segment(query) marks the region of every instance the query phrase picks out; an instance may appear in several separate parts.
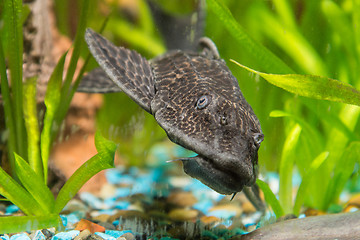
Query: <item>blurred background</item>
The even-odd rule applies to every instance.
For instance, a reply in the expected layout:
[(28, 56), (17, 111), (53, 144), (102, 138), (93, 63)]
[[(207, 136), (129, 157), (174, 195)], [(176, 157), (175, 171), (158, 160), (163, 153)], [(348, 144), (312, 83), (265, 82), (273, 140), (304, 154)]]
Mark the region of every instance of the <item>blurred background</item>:
[[(251, 74), (228, 60), (232, 59), (259, 71), (264, 71), (263, 67), (246, 48), (238, 43), (227, 30), (217, 16), (212, 11), (206, 10), (205, 35), (211, 38), (217, 45), (220, 55), (226, 62), (238, 81), (243, 94), (260, 120), (265, 137), (259, 152), (260, 173), (278, 172), (281, 159), (292, 158), (299, 176), (304, 176), (312, 162), (319, 154), (325, 151), (330, 152), (327, 161), (310, 180), (315, 183), (309, 186), (311, 193), (307, 200), (308, 205), (316, 206), (317, 199), (323, 198), (327, 187), (336, 174), (335, 169), (339, 169), (346, 163), (352, 144), (359, 141), (360, 126), (359, 121), (360, 108), (355, 106), (306, 98), (291, 94), (270, 84), (258, 76)], [(359, 67), (360, 59), (360, 26), (354, 25), (355, 11), (359, 5), (359, 1), (353, 0), (320, 1), (306, 0), (223, 0), (224, 5), (228, 7), (236, 20), (253, 39), (268, 48), (298, 74), (307, 74), (324, 76), (340, 80), (360, 89)], [(168, 154), (165, 160), (177, 154), (177, 147), (167, 139), (166, 135), (153, 118), (122, 93), (104, 95), (104, 102), (96, 115), (96, 126), (105, 136), (119, 143), (118, 155), (128, 166), (149, 166), (160, 163), (155, 159), (159, 151)], [(99, 32), (106, 20), (107, 22), (102, 34), (108, 39), (116, 44), (135, 50), (149, 59), (166, 52), (165, 44), (153, 19), (148, 5), (145, 0), (92, 0), (88, 26)], [(82, 0), (55, 0), (54, 7), (59, 31), (70, 38), (74, 38)], [(161, 9), (172, 16), (186, 16), (195, 10), (197, 4), (196, 0), (153, 0)], [(359, 179), (357, 160), (348, 184), (351, 191), (358, 191), (355, 184)], [(295, 126), (301, 126), (301, 132), (297, 141), (290, 146), (286, 146), (291, 137)], [(93, 58), (89, 65), (89, 70), (98, 66)], [(329, 205), (321, 203), (317, 206), (324, 209)], [(84, 59), (88, 52), (85, 48), (83, 54)]]

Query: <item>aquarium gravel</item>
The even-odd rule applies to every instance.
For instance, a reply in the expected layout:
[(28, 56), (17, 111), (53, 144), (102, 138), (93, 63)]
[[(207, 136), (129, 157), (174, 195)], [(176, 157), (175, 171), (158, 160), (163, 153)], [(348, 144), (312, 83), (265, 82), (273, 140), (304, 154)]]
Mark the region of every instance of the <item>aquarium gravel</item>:
[[(234, 199), (230, 201), (231, 197), (218, 194), (198, 181), (180, 173), (176, 169), (181, 166), (175, 164), (173, 169), (162, 167), (146, 169), (141, 169), (133, 167), (127, 169), (122, 167), (106, 170), (107, 182), (98, 194), (94, 194), (87, 192), (80, 193), (76, 198), (70, 201), (60, 215), (66, 230), (59, 232), (54, 229), (46, 229), (29, 232), (1, 236), (0, 239), (37, 239), (107, 239), (111, 240), (152, 239), (183, 239), (187, 238), (194, 239), (229, 239), (235, 236), (243, 234), (256, 228), (256, 223), (261, 219), (261, 213), (256, 211), (242, 193), (238, 193)], [(6, 214), (14, 214), (20, 210), (15, 206), (11, 205), (6, 208)]]

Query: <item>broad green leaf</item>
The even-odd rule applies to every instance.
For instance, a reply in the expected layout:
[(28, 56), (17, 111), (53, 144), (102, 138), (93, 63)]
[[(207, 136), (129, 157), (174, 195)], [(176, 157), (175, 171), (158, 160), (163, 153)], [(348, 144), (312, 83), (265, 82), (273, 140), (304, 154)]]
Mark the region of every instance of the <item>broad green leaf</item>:
[(51, 213), (54, 206), (55, 202), (53, 195), (47, 186), (44, 184), (42, 176), (38, 175), (29, 165), (26, 161), (19, 156), (20, 155), (15, 154), (16, 168), (17, 175), (23, 185), (26, 189), (33, 197), (39, 204), (43, 210), (43, 214), (47, 213)]
[(320, 166), (322, 165), (329, 155), (329, 152), (323, 152), (313, 160), (305, 176), (303, 176), (302, 181), (297, 192), (296, 198), (295, 200), (293, 213), (298, 216), (300, 212), (301, 207), (304, 202), (304, 200), (308, 194), (306, 192), (308, 188), (309, 184), (311, 184), (312, 177), (313, 177)]
[(56, 112), (58, 111), (60, 102), (60, 95), (62, 82), (63, 72), (65, 60), (67, 53), (65, 53), (61, 58), (57, 64), (51, 76), (47, 86), (47, 89), (44, 101), (46, 108), (44, 119), (43, 129), (41, 133), (41, 143), (40, 147), (44, 173), (44, 177), (45, 183), (47, 182), (48, 168), (48, 163), (51, 145), (52, 143), (52, 136), (54, 128), (55, 119)]
[(284, 210), (285, 214), (292, 213), (292, 175), (294, 164), (294, 157), (293, 153), (298, 141), (302, 129), (298, 123), (292, 129), (286, 138), (283, 148), (279, 169), (279, 179), (280, 183), (279, 190), (279, 200)]
[(36, 88), (37, 81), (36, 78), (32, 78), (25, 81), (23, 91), (24, 89), (24, 116), (26, 129), (27, 133), (28, 143), (28, 159), (30, 166), (39, 176), (43, 177), (43, 167), (40, 155), (39, 142), (40, 144), (40, 134), (37, 113)]
[(233, 60), (230, 60), (239, 66), (253, 73), (258, 74), (270, 83), (287, 91), (302, 96), (323, 100), (327, 100), (345, 103), (360, 106), (360, 92), (356, 89), (350, 85), (336, 80), (324, 77), (308, 75), (288, 74), (280, 75), (282, 74), (269, 74), (256, 71), (240, 64)]
[(235, 38), (236, 42), (233, 44), (238, 44), (243, 46), (243, 50), (253, 57), (266, 71), (280, 73), (293, 73), (293, 70), (290, 68), (279, 58), (262, 45), (251, 38), (236, 21), (229, 10), (221, 1), (217, 0), (207, 0), (208, 5), (212, 12), (217, 15), (221, 22), (227, 29), (231, 35)]
[(114, 167), (114, 159), (115, 151), (117, 147), (115, 143), (109, 141), (105, 141), (101, 135), (97, 134), (95, 138), (96, 146), (99, 146), (97, 154), (82, 165), (69, 179), (62, 188), (59, 193), (55, 203), (54, 213), (60, 213), (63, 208), (64, 208), (68, 201), (72, 199), (82, 186), (93, 176), (100, 171), (105, 169)]
[(274, 194), (266, 183), (259, 179), (257, 179), (256, 182), (260, 188), (263, 192), (264, 193), (265, 201), (270, 205), (276, 216), (278, 218), (284, 215), (284, 212), (279, 202)]
[(20, 232), (29, 231), (48, 228), (55, 227), (59, 230), (64, 230), (64, 225), (63, 227), (62, 221), (59, 215), (55, 215), (51, 214), (52, 215), (32, 216), (2, 216), (0, 219), (0, 234), (18, 233)]
[(9, 200), (14, 204), (20, 208), (26, 215), (39, 215), (44, 213), (41, 207), (37, 201), (21, 186), (12, 178), (1, 168), (0, 169), (0, 194), (7, 198)]

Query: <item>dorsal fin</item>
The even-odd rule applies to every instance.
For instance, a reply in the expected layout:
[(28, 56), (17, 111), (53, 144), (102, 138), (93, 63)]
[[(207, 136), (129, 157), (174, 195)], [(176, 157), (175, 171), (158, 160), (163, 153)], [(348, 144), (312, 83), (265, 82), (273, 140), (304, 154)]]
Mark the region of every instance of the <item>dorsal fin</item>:
[(150, 105), (151, 101), (155, 94), (154, 83), (154, 78), (151, 67), (148, 61), (135, 51), (116, 46), (106, 39), (92, 30), (87, 28), (85, 35), (85, 39), (93, 56), (101, 67), (115, 84), (133, 100), (151, 114)]

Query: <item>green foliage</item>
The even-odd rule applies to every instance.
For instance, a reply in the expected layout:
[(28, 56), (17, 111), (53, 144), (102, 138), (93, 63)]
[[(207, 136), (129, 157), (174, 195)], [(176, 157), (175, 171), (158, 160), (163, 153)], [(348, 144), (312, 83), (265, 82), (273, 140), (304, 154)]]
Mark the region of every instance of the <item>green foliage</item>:
[[(221, 50), (223, 46), (218, 44), (221, 53), (227, 54), (224, 58), (240, 59), (241, 66), (252, 73), (247, 75), (237, 69), (232, 70), (237, 76), (241, 76), (239, 83), (245, 96), (253, 107), (260, 120), (265, 136), (259, 155), (260, 166), (264, 162), (267, 168), (280, 171), (280, 184), (279, 201), (285, 213), (299, 214), (303, 205), (326, 211), (332, 203), (337, 203), (346, 183), (353, 177), (359, 177), (354, 172), (360, 161), (357, 156), (359, 136), (360, 89), (360, 52), (359, 23), (360, 1), (354, 0), (333, 1), (329, 0), (317, 1), (306, 0), (301, 2), (276, 0), (271, 2), (259, 1), (240, 3), (233, 1), (225, 1), (231, 13), (220, 0), (207, 0), (211, 11), (208, 20), (212, 24), (210, 34), (214, 34), (214, 42), (229, 45), (228, 41), (217, 41), (225, 34), (216, 28), (215, 22), (221, 20), (220, 24), (233, 36), (230, 53)], [(295, 201), (292, 196), (292, 174), (294, 170), (298, 171), (302, 178)], [(290, 95), (273, 87), (262, 81), (244, 81), (257, 75), (259, 75), (272, 84), (296, 95)], [(274, 120), (279, 123), (279, 117), (283, 118), (282, 127), (274, 127)], [(293, 70), (285, 69), (282, 61), (277, 60), (281, 59)], [(274, 52), (278, 59), (271, 60)], [(251, 69), (259, 69), (267, 73), (256, 71)], [(218, 17), (212, 21), (212, 14)], [(276, 117), (270, 120), (267, 116)], [(283, 109), (275, 112), (274, 109)], [(255, 84), (256, 88), (249, 86)], [(333, 102), (318, 100), (329, 100)]]
[[(42, 130), (40, 131), (36, 97), (36, 78), (22, 80), (22, 23), (29, 11), (23, 12), (22, 1), (10, 1), (5, 1), (4, 18), (4, 26), (1, 31), (0, 57), (1, 93), (3, 98), (6, 126), (9, 131), (8, 147), (11, 171), (11, 176), (0, 167), (0, 194), (20, 208), (27, 216), (16, 217), (10, 216), (0, 218), (0, 234), (32, 230), (53, 227), (61, 227), (62, 223), (59, 214), (68, 201), (73, 198), (84, 183), (101, 170), (113, 167), (114, 154), (117, 147), (114, 143), (104, 139), (101, 135), (97, 134), (95, 138), (95, 142), (98, 153), (78, 169), (65, 184), (55, 200), (47, 184), (47, 174), (49, 153), (60, 124), (64, 118), (77, 85), (84, 71), (85, 64), (74, 85), (71, 85), (81, 51), (88, 12), (89, 2), (85, 0), (82, 8), (77, 35), (74, 42), (74, 47), (64, 83), (62, 81), (66, 54), (60, 59), (49, 81), (45, 99), (46, 110)], [(7, 65), (9, 73), (7, 75)], [(5, 64), (7, 59), (8, 65)]]

